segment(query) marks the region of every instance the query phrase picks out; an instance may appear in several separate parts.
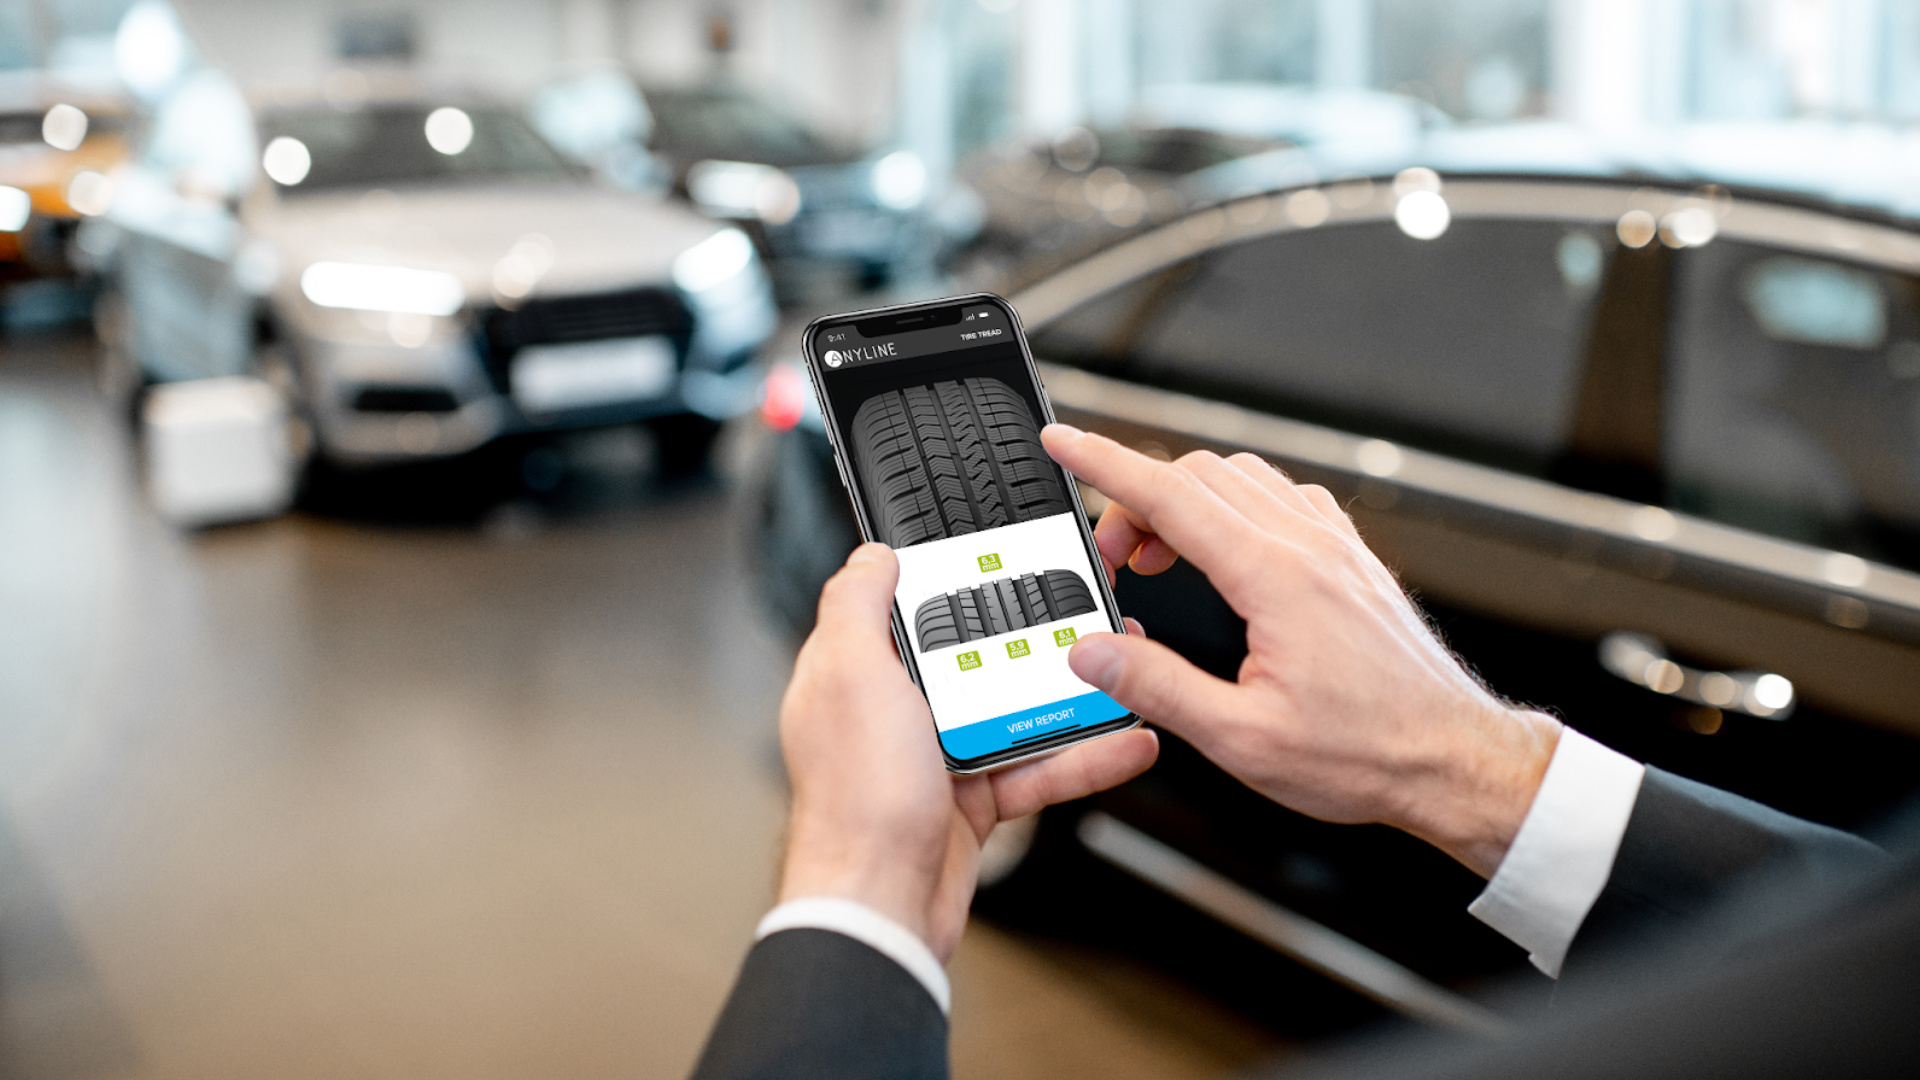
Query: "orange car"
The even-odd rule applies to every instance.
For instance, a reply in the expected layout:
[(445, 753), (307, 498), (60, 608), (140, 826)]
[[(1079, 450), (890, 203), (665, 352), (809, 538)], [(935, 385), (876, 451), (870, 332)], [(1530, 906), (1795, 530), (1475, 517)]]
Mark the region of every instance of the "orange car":
[(79, 92), (39, 80), (30, 86), (0, 87), (0, 278), (63, 273), (71, 269), (66, 249), (81, 218), (104, 212), (111, 195), (113, 174), (128, 154), (124, 132), (129, 116), (126, 104), (109, 97)]

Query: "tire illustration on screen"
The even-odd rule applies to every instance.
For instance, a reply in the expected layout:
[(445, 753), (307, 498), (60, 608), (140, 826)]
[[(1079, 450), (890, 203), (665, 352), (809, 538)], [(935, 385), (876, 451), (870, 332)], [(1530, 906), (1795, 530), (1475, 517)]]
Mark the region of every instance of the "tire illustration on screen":
[(853, 454), (879, 539), (895, 549), (1067, 512), (1071, 507), (1054, 466), (1040, 443), (1038, 428), (1025, 400), (996, 378), (978, 377), (935, 383), (877, 394), (860, 404), (852, 423)]
[(1059, 569), (1001, 579), (929, 599), (918, 607), (914, 621), (919, 647), (923, 653), (1013, 631), (1064, 620), (1097, 611), (1090, 589), (1081, 577), (1069, 570)]
[(890, 317), (821, 322), (809, 338), (823, 412), (865, 536), (893, 548), (898, 564), (893, 613), (901, 656), (924, 693), (949, 766), (968, 771), (1132, 723), (1126, 708), (1074, 674), (1068, 656), (1086, 635), (1119, 631), (1093, 539), (1066, 474), (1040, 444), (1040, 423), (1046, 419), (1045, 392), (1018, 338), (1016, 317), (999, 303), (962, 302), (939, 318), (900, 317), (925, 329), (892, 329)]

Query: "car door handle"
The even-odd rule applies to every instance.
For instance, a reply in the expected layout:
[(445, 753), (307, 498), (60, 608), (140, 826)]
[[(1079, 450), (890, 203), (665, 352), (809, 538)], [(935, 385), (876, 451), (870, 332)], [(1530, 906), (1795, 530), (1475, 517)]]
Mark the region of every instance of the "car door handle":
[(1600, 666), (1623, 680), (1664, 695), (1715, 708), (1773, 720), (1785, 720), (1793, 711), (1797, 700), (1792, 682), (1778, 674), (1750, 671), (1718, 671), (1697, 669), (1671, 661), (1660, 641), (1642, 634), (1615, 631), (1601, 638), (1598, 649)]

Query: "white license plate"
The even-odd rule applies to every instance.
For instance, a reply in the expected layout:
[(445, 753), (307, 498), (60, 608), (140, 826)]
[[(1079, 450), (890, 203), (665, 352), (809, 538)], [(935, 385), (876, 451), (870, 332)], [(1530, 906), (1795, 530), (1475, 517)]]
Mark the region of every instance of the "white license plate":
[(511, 384), (515, 401), (528, 414), (544, 414), (584, 407), (658, 398), (672, 390), (676, 365), (673, 343), (663, 335), (575, 343), (523, 346), (512, 360)]

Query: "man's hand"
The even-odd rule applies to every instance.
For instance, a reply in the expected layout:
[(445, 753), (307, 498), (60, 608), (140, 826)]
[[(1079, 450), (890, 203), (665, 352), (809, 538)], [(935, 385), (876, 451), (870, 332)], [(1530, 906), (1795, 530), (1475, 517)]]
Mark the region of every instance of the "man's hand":
[(817, 626), (801, 651), (781, 710), (781, 735), (795, 798), (779, 899), (828, 896), (860, 901), (919, 935), (943, 963), (958, 943), (975, 885), (980, 848), (995, 824), (1116, 785), (1145, 770), (1157, 756), (1157, 737), (1143, 728), (1083, 743), (1051, 756), (990, 774), (960, 777), (946, 771), (926, 701), (896, 657), (889, 619), (899, 564), (889, 547), (870, 543), (858, 548), (822, 592)]
[(1163, 572), (1182, 556), (1196, 565), (1247, 624), (1248, 655), (1234, 683), (1206, 674), (1164, 646), (1136, 636), (1088, 635), (1069, 655), (1075, 673), (1131, 709), (1184, 738), (1222, 768), (1284, 805), (1326, 821), (1389, 823), (1434, 844), (1485, 877), (1496, 869), (1527, 813), (1557, 743), (1560, 725), (1550, 717), (1503, 705), (1440, 642), (1391, 574), (1363, 543), (1349, 518), (1324, 487), (1297, 485), (1255, 455), (1195, 452), (1169, 464), (1150, 459), (1106, 438), (1056, 424), (1045, 429), (1042, 440), (1057, 462), (1112, 499), (1095, 533), (1110, 575), (1125, 563), (1143, 575)]

